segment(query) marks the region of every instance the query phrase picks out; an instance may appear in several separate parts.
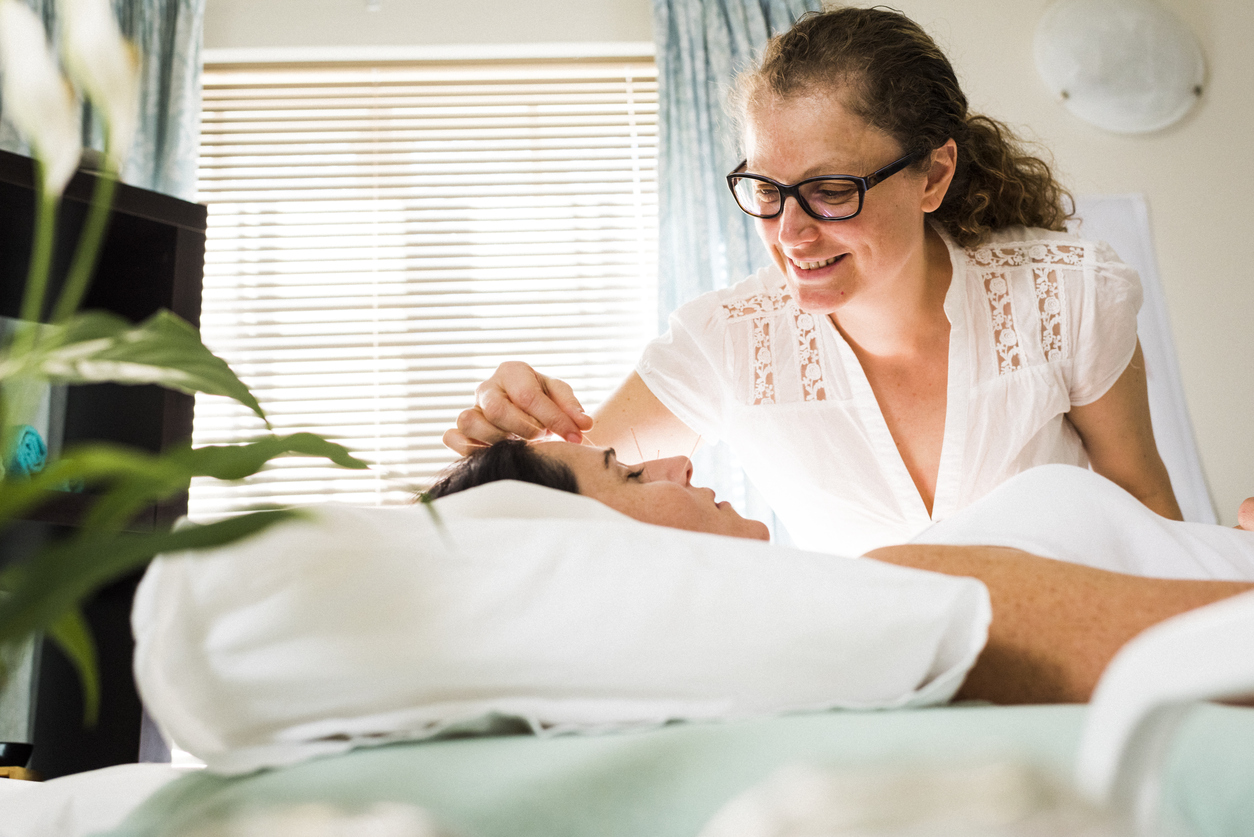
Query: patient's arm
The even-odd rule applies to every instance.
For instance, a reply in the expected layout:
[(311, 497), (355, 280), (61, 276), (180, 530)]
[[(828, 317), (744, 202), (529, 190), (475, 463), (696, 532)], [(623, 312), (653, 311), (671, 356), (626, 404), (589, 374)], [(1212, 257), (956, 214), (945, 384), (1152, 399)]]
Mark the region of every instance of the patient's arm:
[(930, 545), (904, 545), (877, 549), (866, 556), (881, 561), (954, 575), (974, 577), (984, 582), (990, 592), (993, 614), (988, 642), (956, 697), (1006, 704), (1070, 702), (1087, 702), (1106, 664), (1125, 643), (1141, 631), (1172, 616), (1254, 588), (1254, 583), (1157, 579), (1126, 575), (1048, 559), (1010, 548)]

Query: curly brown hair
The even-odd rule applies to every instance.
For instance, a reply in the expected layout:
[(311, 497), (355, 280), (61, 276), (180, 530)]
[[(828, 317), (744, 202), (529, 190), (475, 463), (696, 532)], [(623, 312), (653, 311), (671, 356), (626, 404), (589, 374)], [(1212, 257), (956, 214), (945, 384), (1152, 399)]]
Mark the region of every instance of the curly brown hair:
[[(897, 10), (877, 8), (841, 8), (805, 14), (790, 30), (771, 39), (757, 67), (739, 76), (733, 98), (742, 121), (747, 109), (767, 96), (787, 99), (820, 91), (840, 91), (842, 104), (852, 113), (896, 139), (905, 153), (932, 151), (952, 138), (958, 149), (956, 172), (945, 198), (933, 216), (960, 246), (978, 244), (991, 231), (1018, 224), (1060, 231), (1075, 211), (1072, 196), (1056, 181), (1047, 162), (1031, 153), (1006, 124), (971, 112), (949, 60), (921, 27)], [(930, 158), (925, 152), (915, 167), (925, 169)]]

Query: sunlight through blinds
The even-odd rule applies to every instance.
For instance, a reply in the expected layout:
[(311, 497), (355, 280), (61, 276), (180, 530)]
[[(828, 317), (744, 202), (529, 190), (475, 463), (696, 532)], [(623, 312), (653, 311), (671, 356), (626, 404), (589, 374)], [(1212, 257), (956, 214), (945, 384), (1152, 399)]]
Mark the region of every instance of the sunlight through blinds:
[[(460, 410), (473, 404), (473, 390), (502, 360), (521, 359), (572, 384), (587, 409), (596, 405), (629, 372), (646, 340), (655, 333), (657, 88), (652, 58), (521, 62), (205, 66), (199, 198), (209, 209), (202, 330), (206, 344), (230, 363), (259, 399), (278, 433), (310, 430), (344, 444), (373, 466), (370, 472), (344, 471), (307, 458), (287, 458), (241, 484), (193, 483), (189, 515), (197, 520), (264, 503), (287, 505), (327, 500), (375, 504), (403, 503), (454, 456), (439, 441)], [(265, 430), (257, 417), (225, 398), (197, 398), (194, 444), (220, 444), (253, 438)]]

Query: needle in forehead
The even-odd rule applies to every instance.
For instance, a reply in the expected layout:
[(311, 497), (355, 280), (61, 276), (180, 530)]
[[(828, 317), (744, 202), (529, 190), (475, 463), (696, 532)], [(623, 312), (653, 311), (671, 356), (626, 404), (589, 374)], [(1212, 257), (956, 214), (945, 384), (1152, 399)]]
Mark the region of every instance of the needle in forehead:
[(638, 439), (635, 434), (634, 427), (630, 428), (633, 439), (637, 448), (638, 453), (641, 461), (643, 461), (644, 457)]

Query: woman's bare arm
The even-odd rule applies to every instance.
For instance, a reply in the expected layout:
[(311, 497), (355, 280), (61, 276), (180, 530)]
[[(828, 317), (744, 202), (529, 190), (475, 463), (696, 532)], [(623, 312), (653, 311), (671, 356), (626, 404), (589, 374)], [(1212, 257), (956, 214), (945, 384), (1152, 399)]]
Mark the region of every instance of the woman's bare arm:
[(637, 373), (632, 372), (620, 386), (595, 412), (595, 423), (586, 436), (589, 441), (599, 446), (615, 448), (621, 461), (632, 462), (681, 455), (690, 456), (699, 442), (698, 436), (671, 412), (649, 389)]
[(1176, 520), (1183, 519), (1171, 485), (1169, 475), (1155, 444), (1150, 416), (1143, 354), (1139, 342), (1128, 366), (1117, 381), (1102, 397), (1087, 405), (1071, 407), (1068, 417), (1082, 439), (1094, 471), (1110, 479), (1138, 498), (1147, 507), (1165, 517)]
[(476, 388), (476, 404), (459, 414), (456, 427), (444, 432), (444, 444), (462, 455), (505, 438), (537, 439), (549, 432), (576, 444), (586, 439), (599, 446), (614, 447), (625, 462), (691, 453), (698, 440), (695, 434), (654, 396), (636, 372), (632, 372), (613, 394), (589, 417), (570, 386), (560, 379), (549, 377), (520, 361), (501, 364), (491, 377)]
[(988, 642), (959, 692), (958, 698), (982, 699), (1001, 704), (1086, 702), (1109, 661), (1128, 640), (1152, 625), (1189, 610), (1253, 589), (1254, 584), (1239, 582), (1156, 579), (1127, 575), (1044, 558), (1010, 548), (927, 545), (890, 546), (868, 553), (869, 559), (981, 580), (989, 589), (993, 613)]

